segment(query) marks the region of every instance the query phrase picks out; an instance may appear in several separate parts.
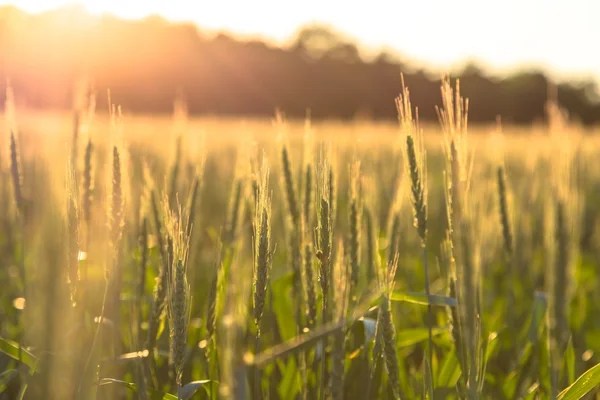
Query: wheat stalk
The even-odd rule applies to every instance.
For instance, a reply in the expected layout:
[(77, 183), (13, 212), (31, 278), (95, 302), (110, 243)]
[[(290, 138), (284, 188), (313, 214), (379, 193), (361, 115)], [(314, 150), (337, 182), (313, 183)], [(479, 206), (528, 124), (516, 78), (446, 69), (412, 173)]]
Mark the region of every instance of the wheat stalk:
[[(397, 97), (396, 102), (399, 122), (406, 142), (405, 150), (408, 170), (410, 174), (414, 223), (421, 241), (425, 283), (425, 293), (429, 298), (430, 290), (427, 251), (427, 182), (426, 157), (422, 137), (422, 132), (419, 126), (418, 108), (415, 112), (415, 118), (413, 118), (409, 89), (404, 85), (404, 80), (402, 75), (402, 94)], [(428, 303), (427, 312), (428, 342), (428, 361), (431, 368), (433, 364), (433, 348), (432, 325), (434, 321), (432, 306)]]
[[(351, 272), (350, 266), (345, 258), (343, 244), (340, 240), (338, 247), (337, 258), (333, 271), (333, 283), (335, 287), (334, 293), (335, 315), (335, 320), (341, 322), (344, 320), (347, 309), (351, 283), (348, 278)], [(332, 399), (340, 400), (344, 398), (344, 375), (345, 335), (346, 331), (342, 328), (333, 335), (333, 345), (331, 361), (332, 365), (330, 379), (330, 393)]]
[(172, 241), (173, 245), (167, 289), (167, 307), (170, 331), (173, 370), (175, 374), (175, 381), (180, 391), (182, 386), (182, 378), (187, 340), (187, 334), (191, 309), (191, 298), (190, 287), (187, 280), (187, 269), (189, 245), (189, 236), (186, 229), (187, 223), (187, 216), (183, 214), (180, 206), (177, 207), (177, 213), (169, 213), (170, 208), (166, 203), (164, 207), (168, 217), (166, 221), (167, 230)]
[(351, 267), (350, 272), (351, 291), (353, 292), (358, 286), (360, 274), (360, 243), (361, 239), (360, 230), (360, 224), (362, 209), (359, 197), (360, 165), (360, 161), (356, 161), (352, 164), (350, 174), (351, 178), (350, 193), (349, 222), (350, 235), (349, 236), (349, 247), (350, 263)]
[(77, 205), (77, 201), (78, 195), (77, 190), (77, 186), (74, 174), (74, 166), (71, 158), (67, 164), (66, 190), (67, 196), (66, 213), (67, 235), (67, 280), (69, 284), (71, 295), (71, 299), (73, 306), (77, 305), (79, 294), (79, 283), (80, 279), (79, 262), (78, 258), (80, 246), (79, 229), (79, 209)]

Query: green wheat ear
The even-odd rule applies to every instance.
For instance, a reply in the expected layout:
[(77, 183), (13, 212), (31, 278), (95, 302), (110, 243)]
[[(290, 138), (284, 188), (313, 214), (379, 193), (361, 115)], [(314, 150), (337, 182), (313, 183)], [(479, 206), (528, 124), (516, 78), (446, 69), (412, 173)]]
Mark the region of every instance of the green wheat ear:
[(151, 353), (151, 360), (153, 360), (153, 354), (156, 343), (160, 320), (164, 310), (166, 302), (165, 302), (168, 285), (168, 274), (170, 269), (165, 240), (163, 224), (156, 192), (154, 190), (151, 194), (151, 206), (155, 229), (155, 233), (160, 254), (161, 261), (158, 274), (155, 280), (155, 284), (153, 292), (153, 298), (151, 310), (148, 321), (148, 332), (145, 346)]
[(84, 158), (83, 185), (83, 195), (82, 204), (83, 218), (86, 223), (88, 231), (91, 223), (92, 213), (93, 183), (92, 158), (93, 150), (94, 148), (91, 139), (89, 139), (85, 149)]
[(360, 245), (361, 239), (361, 234), (360, 225), (362, 209), (359, 197), (360, 173), (360, 164), (357, 160), (351, 167), (350, 203), (349, 212), (349, 227), (350, 231), (349, 240), (350, 272), (351, 276), (350, 279), (352, 290), (354, 290), (358, 287), (360, 272), (360, 255), (361, 249)]
[(24, 200), (22, 192), (22, 179), (20, 162), (19, 155), (16, 138), (14, 132), (11, 131), (10, 138), (10, 168), (13, 186), (14, 199), (17, 209), (22, 216), (24, 212)]
[(374, 281), (377, 275), (377, 270), (375, 264), (375, 259), (377, 250), (376, 247), (376, 240), (374, 223), (372, 214), (371, 210), (367, 207), (365, 207), (364, 214), (364, 221), (366, 230), (367, 240), (367, 246), (366, 250), (367, 258), (367, 281), (370, 283)]
[(67, 166), (67, 185), (66, 189), (67, 193), (66, 219), (67, 227), (67, 262), (68, 266), (67, 277), (71, 294), (71, 300), (74, 307), (78, 304), (78, 299), (80, 295), (79, 290), (79, 284), (80, 276), (78, 255), (80, 247), (79, 234), (79, 219), (78, 196), (78, 190), (74, 173), (73, 159), (70, 159)]
[(315, 282), (313, 266), (313, 254), (311, 244), (305, 243), (304, 250), (303, 277), (304, 279), (303, 286), (305, 290), (305, 295), (307, 303), (307, 324), (310, 329), (315, 325), (317, 317), (317, 295), (315, 289)]
[(497, 170), (497, 180), (499, 204), (500, 214), (500, 218), (504, 242), (505, 250), (508, 255), (511, 255), (513, 251), (513, 244), (512, 231), (510, 221), (507, 198), (506, 178), (504, 168), (503, 166), (499, 166)]
[(296, 195), (296, 191), (294, 183), (291, 163), (289, 155), (288, 149), (285, 145), (282, 149), (282, 162), (284, 174), (284, 182), (285, 186), (286, 198), (290, 215), (293, 223), (295, 227), (298, 227), (300, 220), (300, 212), (298, 207), (298, 203)]
[(257, 327), (260, 327), (260, 323), (262, 318), (266, 298), (267, 286), (267, 282), (271, 265), (271, 200), (268, 192), (269, 178), (269, 166), (264, 156), (260, 173), (260, 181), (258, 184), (258, 200), (256, 203), (255, 226), (254, 292), (253, 303), (253, 307), (254, 319)]
[(304, 223), (307, 228), (310, 227), (313, 197), (312, 196), (313, 185), (312, 178), (312, 167), (309, 163), (306, 167), (305, 175), (304, 202)]

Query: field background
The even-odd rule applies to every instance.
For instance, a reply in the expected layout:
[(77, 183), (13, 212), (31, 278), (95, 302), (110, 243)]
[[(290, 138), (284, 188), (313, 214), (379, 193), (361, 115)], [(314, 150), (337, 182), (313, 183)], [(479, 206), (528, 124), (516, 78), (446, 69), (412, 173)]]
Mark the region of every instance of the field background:
[[(450, 164), (444, 147), (451, 135), (434, 123), (423, 124), (424, 163), (418, 166), (426, 191), (428, 232), (425, 256), (430, 271), (424, 276), (422, 246), (415, 226), (406, 136), (421, 134), (393, 123), (276, 121), (262, 119), (186, 118), (184, 113), (167, 118), (124, 114), (121, 119), (83, 114), (75, 130), (72, 114), (18, 111), (5, 117), (6, 127), (15, 126), (22, 203), (15, 201), (10, 129), (3, 130), (1, 195), (0, 274), (0, 336), (2, 340), (0, 398), (173, 398), (178, 392), (171, 366), (169, 327), (173, 320), (163, 313), (155, 351), (145, 348), (156, 277), (162, 267), (158, 237), (174, 233), (169, 230), (157, 231), (150, 200), (152, 192), (160, 202), (161, 221), (166, 224), (178, 201), (194, 218), (187, 267), (191, 310), (186, 333), (182, 383), (195, 382), (179, 396), (217, 397), (314, 398), (317, 394), (340, 398), (551, 398), (574, 383), (576, 378), (600, 362), (598, 269), (600, 208), (600, 142), (596, 131), (571, 124), (559, 115), (550, 113), (547, 123), (531, 127), (470, 126), (464, 162), (469, 221), (473, 286), (480, 313), (470, 340), (456, 337), (457, 325), (466, 323), (463, 305), (469, 295), (455, 299), (448, 282), (468, 280), (448, 258), (447, 173)], [(332, 165), (335, 187), (332, 247), (334, 268), (333, 308), (347, 316), (334, 331), (322, 333), (323, 320), (308, 328), (306, 286), (312, 284), (320, 300), (318, 242), (318, 176), (324, 159)], [(257, 167), (264, 154), (270, 165), (272, 259), (258, 349), (250, 294), (257, 290), (253, 255), (257, 206), (252, 188), (260, 179)], [(380, 360), (373, 331), (381, 308), (376, 257), (385, 269), (398, 256), (390, 307), (395, 329), (391, 345), (398, 362), (397, 379), (390, 378), (389, 346)], [(287, 193), (284, 157), (289, 157), (296, 201), (304, 208), (307, 167), (314, 174), (309, 209), (299, 242), (310, 252), (300, 257), (314, 275), (308, 282), (305, 271), (294, 271), (294, 230)], [(352, 246), (352, 202), (358, 199), (362, 211), (358, 220), (359, 279), (350, 291), (351, 301), (340, 299), (339, 265), (349, 261), (337, 243)], [(115, 241), (113, 220), (115, 169), (113, 149), (119, 149), (122, 205), (122, 238)], [(93, 187), (89, 221), (82, 216), (86, 144), (93, 143), (91, 166)], [(98, 329), (107, 271), (116, 266), (119, 272), (119, 291), (108, 291), (106, 322)], [(323, 381), (317, 360), (323, 347), (313, 340), (300, 350), (296, 348), (313, 332), (328, 341), (328, 371)], [(215, 300), (211, 291), (217, 272), (216, 259), (230, 272)], [(255, 365), (247, 355), (265, 350), (270, 359), (259, 367), (261, 391), (257, 389)], [(206, 314), (217, 301), (216, 333), (210, 334)], [(506, 191), (498, 190), (498, 166), (504, 169)], [(501, 198), (506, 199), (509, 225), (502, 219)], [(189, 202), (195, 178), (200, 184), (194, 203)], [(74, 176), (67, 175), (70, 157), (77, 160)], [(463, 366), (459, 348), (474, 356)], [(508, 253), (504, 229), (510, 229), (512, 247)], [(367, 213), (373, 218), (370, 232), (363, 218)], [(339, 359), (342, 367), (341, 380), (335, 380)], [(78, 262), (70, 264), (74, 243)], [(350, 172), (358, 159), (361, 173)], [(451, 312), (460, 309), (460, 324)], [(430, 344), (427, 320), (432, 315)], [(436, 298), (425, 297), (425, 286)], [(26, 347), (19, 356), (17, 342)], [(367, 251), (376, 242), (376, 252)]]

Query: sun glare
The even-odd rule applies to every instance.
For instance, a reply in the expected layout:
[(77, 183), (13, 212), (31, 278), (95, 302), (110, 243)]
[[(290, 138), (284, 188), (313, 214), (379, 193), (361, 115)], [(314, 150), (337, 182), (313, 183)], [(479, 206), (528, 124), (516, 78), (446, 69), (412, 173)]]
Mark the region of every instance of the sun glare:
[(50, 10), (69, 5), (78, 5), (83, 7), (90, 12), (96, 14), (111, 13), (123, 18), (139, 18), (144, 16), (148, 12), (147, 7), (140, 7), (140, 3), (129, 1), (106, 0), (101, 2), (93, 0), (66, 1), (62, 0), (26, 0), (15, 4), (20, 8), (29, 12), (36, 13)]
[(157, 14), (168, 20), (192, 22), (205, 29), (228, 32), (282, 43), (292, 38), (299, 27), (314, 22), (328, 24), (349, 35), (353, 41), (363, 45), (364, 50), (392, 49), (420, 64), (439, 69), (458, 66), (469, 59), (498, 72), (525, 66), (538, 66), (558, 74), (584, 74), (600, 76), (600, 55), (588, 48), (593, 48), (592, 38), (600, 36), (600, 25), (594, 22), (593, 16), (600, 14), (600, 3), (589, 0), (574, 0), (570, 2), (553, 2), (508, 0), (499, 5), (473, 0), (425, 0), (421, 2), (394, 2), (387, 0), (372, 0), (368, 6), (361, 2), (307, 0), (296, 2), (280, 2), (273, 0), (257, 0), (250, 2), (234, 0), (207, 1), (171, 0), (149, 0), (142, 2), (129, 0), (0, 0), (0, 4), (11, 4), (30, 12), (40, 12), (71, 4), (79, 4), (95, 15), (110, 13), (122, 18), (135, 19)]

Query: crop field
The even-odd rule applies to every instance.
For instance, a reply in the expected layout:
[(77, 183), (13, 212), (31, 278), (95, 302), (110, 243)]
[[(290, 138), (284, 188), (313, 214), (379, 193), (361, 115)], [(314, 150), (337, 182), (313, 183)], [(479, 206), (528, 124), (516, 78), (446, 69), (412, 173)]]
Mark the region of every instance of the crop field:
[(397, 123), (288, 120), (277, 111), (270, 121), (189, 117), (180, 99), (170, 117), (134, 115), (89, 95), (71, 114), (20, 110), (8, 91), (0, 142), (0, 399), (600, 399), (600, 135), (571, 121), (556, 103), (548, 102), (546, 120), (530, 127), (468, 126), (468, 101), (460, 96), (458, 82), (444, 79), (439, 95), (439, 123), (418, 123), (417, 105), (410, 102), (409, 88), (399, 89)]

